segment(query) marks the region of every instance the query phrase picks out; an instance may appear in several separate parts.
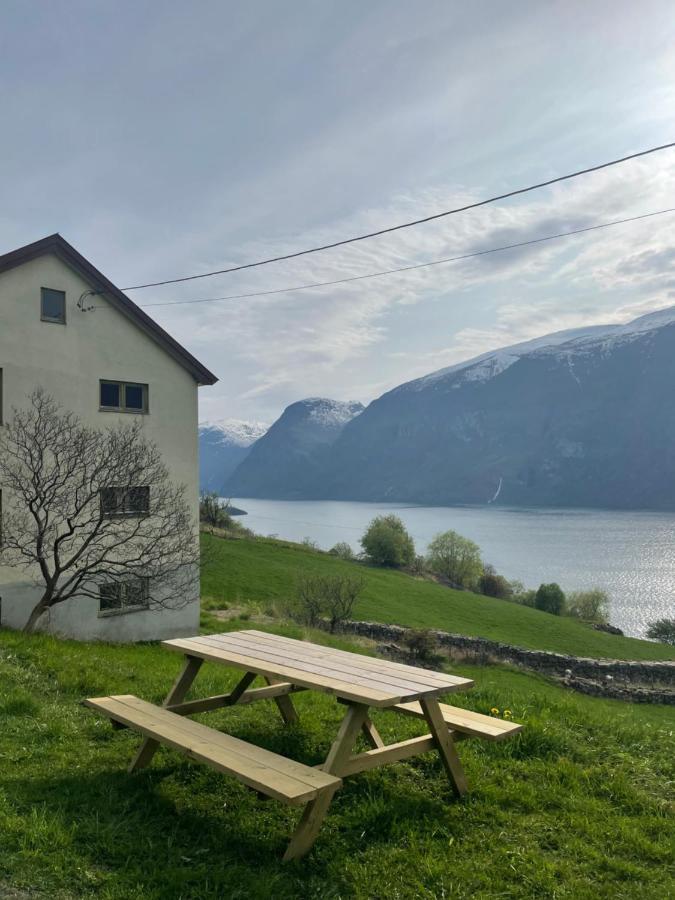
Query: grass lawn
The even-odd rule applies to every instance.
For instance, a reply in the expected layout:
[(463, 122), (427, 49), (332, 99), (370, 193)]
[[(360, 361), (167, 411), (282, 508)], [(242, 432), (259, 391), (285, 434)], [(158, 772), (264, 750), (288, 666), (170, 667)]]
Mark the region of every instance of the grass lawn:
[(675, 647), (598, 632), (574, 619), (555, 616), (505, 601), (454, 590), (398, 572), (351, 563), (293, 544), (266, 539), (244, 540), (224, 540), (207, 535), (202, 536), (209, 549), (209, 562), (201, 582), (206, 606), (211, 608), (254, 603), (264, 608), (287, 599), (299, 574), (357, 570), (366, 580), (365, 591), (355, 610), (354, 618), (391, 623), (420, 628), (432, 628), (473, 636), (478, 636), (532, 649), (542, 649), (583, 656), (628, 659), (675, 659)]
[[(470, 783), (470, 795), (456, 802), (434, 754), (350, 779), (337, 795), (311, 856), (286, 866), (279, 860), (299, 812), (271, 800), (264, 802), (238, 783), (163, 748), (150, 769), (131, 777), (124, 771), (139, 738), (128, 732), (117, 732), (79, 702), (86, 696), (130, 692), (160, 702), (181, 665), (180, 658), (155, 645), (118, 646), (80, 643), (0, 631), (0, 896), (67, 898), (183, 898), (536, 898), (596, 898), (658, 900), (675, 895), (672, 849), (675, 715), (672, 708), (625, 704), (573, 694), (538, 677), (499, 667), (458, 667), (454, 671), (475, 678), (476, 689), (451, 701), (482, 712), (507, 708), (527, 727), (521, 736), (500, 745), (471, 740), (459, 745)], [(285, 729), (270, 701), (201, 716), (202, 721), (313, 765), (324, 759), (344, 709), (326, 695), (303, 693), (296, 697), (302, 723)], [(423, 723), (375, 711), (374, 719), (386, 740), (422, 733)], [(199, 694), (222, 692), (235, 682), (238, 674), (206, 663), (196, 683)], [(392, 576), (371, 583), (369, 605), (390, 585), (406, 583)], [(242, 543), (226, 545), (238, 566), (246, 566)], [(414, 599), (430, 598), (439, 610), (445, 601), (426, 591)], [(316, 634), (313, 638), (347, 648), (349, 644)], [(263, 550), (277, 560), (281, 551), (269, 546)], [(278, 628), (280, 633), (301, 636), (296, 628)], [(206, 617), (205, 627), (224, 629)], [(248, 627), (235, 620), (224, 627)]]

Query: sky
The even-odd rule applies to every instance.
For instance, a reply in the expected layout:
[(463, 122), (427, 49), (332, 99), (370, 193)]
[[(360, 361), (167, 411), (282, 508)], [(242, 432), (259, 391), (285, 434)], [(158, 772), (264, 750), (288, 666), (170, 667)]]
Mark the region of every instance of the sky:
[[(2, 163), (0, 170), (0, 253), (58, 231), (121, 288), (235, 265), (396, 224), (675, 140), (675, 10), (670, 0), (458, 3), (398, 0), (260, 0), (211, 2), (60, 0), (39, 4), (4, 0), (0, 48)], [(628, 319), (675, 303), (675, 214), (490, 256), (355, 283), (255, 298), (189, 305), (154, 305), (284, 288), (418, 263), (675, 206), (675, 149), (510, 200), (350, 246), (244, 272), (128, 293), (221, 379), (200, 391), (200, 418), (211, 421), (229, 418), (273, 422), (287, 404), (312, 395), (367, 403), (398, 384), (491, 349), (568, 327)]]

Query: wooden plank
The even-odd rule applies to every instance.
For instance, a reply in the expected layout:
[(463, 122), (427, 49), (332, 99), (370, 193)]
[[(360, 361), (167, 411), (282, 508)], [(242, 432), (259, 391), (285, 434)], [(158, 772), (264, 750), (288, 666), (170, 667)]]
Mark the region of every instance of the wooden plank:
[(235, 644), (252, 648), (257, 653), (274, 653), (275, 657), (286, 659), (304, 665), (319, 664), (323, 667), (342, 674), (347, 673), (354, 679), (363, 679), (365, 683), (371, 682), (383, 684), (396, 690), (413, 691), (417, 693), (438, 689), (440, 685), (439, 679), (423, 678), (415, 673), (408, 675), (405, 671), (391, 670), (384, 666), (382, 671), (377, 667), (368, 666), (367, 657), (349, 653), (338, 654), (330, 652), (330, 648), (322, 648), (307, 642), (297, 641), (289, 639), (284, 643), (266, 640), (248, 632), (232, 632), (225, 635), (210, 635), (211, 639), (219, 642), (224, 638), (230, 646)]
[[(164, 708), (173, 703), (180, 703), (186, 696), (203, 663), (201, 658), (188, 655), (185, 660), (184, 667), (175, 680), (173, 685), (163, 703)], [(129, 772), (141, 770), (150, 764), (159, 746), (158, 742), (146, 738), (142, 743), (128, 767)]]
[(357, 773), (393, 763), (434, 750), (436, 746), (435, 738), (430, 735), (424, 735), (389, 745), (375, 748), (363, 753), (352, 756), (343, 763), (339, 773), (343, 778)]
[[(325, 787), (336, 787), (335, 779), (317, 770), (214, 730), (194, 721), (185, 719), (130, 695), (116, 697), (94, 698), (85, 702), (90, 706), (157, 740), (185, 753), (196, 761), (208, 764), (228, 774), (233, 775), (249, 786), (286, 802), (301, 803), (313, 798)], [(319, 781), (314, 777), (317, 772), (321, 777)]]
[(430, 691), (440, 691), (444, 689), (423, 687), (418, 684), (376, 673), (367, 673), (348, 664), (336, 663), (330, 659), (322, 660), (312, 657), (302, 657), (299, 653), (295, 657), (283, 649), (275, 650), (267, 649), (248, 641), (238, 640), (233, 634), (208, 636), (194, 640), (216, 648), (243, 654), (250, 654), (251, 658), (273, 665), (280, 664), (291, 666), (302, 672), (316, 674), (346, 682), (354, 687), (373, 688), (385, 692), (393, 692), (402, 697), (418, 698)]
[[(292, 700), (287, 694), (277, 694), (274, 699), (282, 719), (286, 725), (294, 724), (299, 721), (299, 717)], [(279, 679), (274, 679), (269, 676), (264, 676), (269, 686), (273, 686), (279, 682)]]
[(362, 725), (362, 731), (371, 748), (381, 748), (385, 746), (383, 741), (377, 729), (370, 718), (367, 716)]
[(437, 698), (429, 696), (421, 699), (421, 705), (424, 716), (437, 747), (442, 762), (445, 768), (454, 791), (459, 796), (463, 796), (468, 790), (465, 774), (454, 744), (453, 739), (443, 718)]
[[(492, 741), (498, 741), (506, 739), (521, 731), (524, 727), (517, 723), (488, 716), (472, 711), (450, 706), (446, 704), (440, 704), (440, 709), (447, 726), (453, 730)], [(406, 715), (418, 718), (425, 718), (420, 702), (400, 703), (391, 709)]]
[(230, 651), (199, 643), (194, 639), (173, 639), (162, 643), (165, 647), (176, 652), (189, 653), (233, 667), (266, 675), (277, 676), (301, 686), (322, 692), (340, 696), (355, 702), (360, 702), (379, 707), (386, 707), (403, 701), (403, 696), (391, 694), (375, 689), (358, 686), (314, 673), (305, 672), (288, 666), (275, 665)]
[(274, 634), (252, 630), (235, 632), (237, 635), (248, 634), (275, 642), (281, 646), (300, 643), (308, 649), (308, 653), (324, 657), (329, 656), (335, 656), (339, 658), (356, 658), (358, 665), (374, 669), (383, 673), (394, 671), (405, 673), (406, 678), (423, 683), (447, 687), (448, 692), (467, 689), (473, 686), (474, 682), (470, 679), (383, 659), (377, 657), (349, 652), (304, 641), (284, 637)]
[[(232, 694), (228, 693), (186, 702), (166, 707), (172, 712), (182, 715), (189, 715), (231, 706), (233, 705)], [(236, 701), (237, 706), (303, 691), (308, 689), (286, 682), (280, 682), (271, 686), (266, 686), (245, 691)]]
[[(308, 803), (283, 858), (285, 862), (302, 856), (310, 849), (317, 835), (333, 796), (333, 792), (325, 791), (315, 799)], [(352, 704), (348, 709), (323, 767), (324, 771), (334, 773), (340, 770), (350, 753), (357, 735), (367, 715), (368, 707), (362, 704)]]

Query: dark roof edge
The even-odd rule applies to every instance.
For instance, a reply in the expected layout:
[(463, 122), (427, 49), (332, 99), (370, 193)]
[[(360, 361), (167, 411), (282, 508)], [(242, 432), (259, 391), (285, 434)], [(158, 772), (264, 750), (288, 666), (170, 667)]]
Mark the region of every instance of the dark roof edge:
[(200, 362), (97, 269), (70, 244), (60, 234), (56, 233), (0, 256), (0, 273), (16, 267), (48, 253), (53, 253), (77, 271), (99, 291), (112, 301), (113, 305), (122, 312), (162, 347), (191, 374), (200, 385), (213, 385), (219, 379)]

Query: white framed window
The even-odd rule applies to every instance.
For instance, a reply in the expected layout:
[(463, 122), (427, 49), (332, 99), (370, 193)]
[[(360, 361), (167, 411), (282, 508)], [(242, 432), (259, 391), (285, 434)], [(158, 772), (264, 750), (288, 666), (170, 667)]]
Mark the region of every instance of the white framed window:
[(99, 586), (99, 616), (117, 615), (149, 608), (149, 578), (140, 577), (126, 579), (116, 582), (104, 583)]

